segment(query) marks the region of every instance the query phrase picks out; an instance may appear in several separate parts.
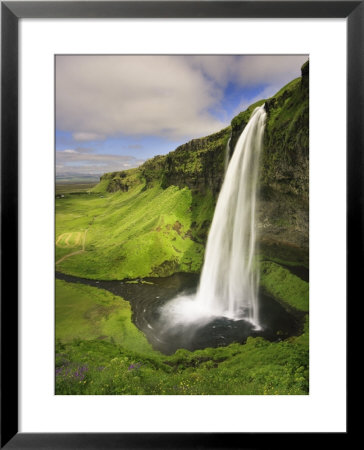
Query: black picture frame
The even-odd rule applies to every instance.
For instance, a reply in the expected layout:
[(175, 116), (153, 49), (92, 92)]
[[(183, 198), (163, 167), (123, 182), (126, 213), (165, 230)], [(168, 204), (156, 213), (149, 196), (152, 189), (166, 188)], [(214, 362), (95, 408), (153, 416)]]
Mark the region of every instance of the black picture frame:
[[(290, 441), (303, 445), (314, 435), (306, 432), (299, 436), (295, 433), (90, 433), (18, 433), (18, 291), (18, 70), (18, 23), (20, 18), (347, 18), (347, 24), (347, 253), (347, 305), (358, 300), (359, 284), (364, 272), (363, 257), (363, 199), (364, 101), (364, 1), (257, 1), (194, 1), (190, 2), (174, 1), (137, 1), (111, 2), (103, 1), (83, 2), (71, 1), (39, 2), (6, 1), (1, 3), (1, 173), (1, 426), (1, 448), (18, 449), (48, 448), (59, 449), (73, 448), (92, 449), (115, 448), (136, 449), (148, 447), (158, 449), (211, 448), (218, 449), (271, 447), (275, 440), (281, 447), (286, 447)], [(339, 446), (342, 439), (347, 439), (351, 430), (348, 423), (347, 433), (336, 433), (335, 439)], [(322, 440), (327, 444), (327, 434), (315, 433), (315, 445)]]

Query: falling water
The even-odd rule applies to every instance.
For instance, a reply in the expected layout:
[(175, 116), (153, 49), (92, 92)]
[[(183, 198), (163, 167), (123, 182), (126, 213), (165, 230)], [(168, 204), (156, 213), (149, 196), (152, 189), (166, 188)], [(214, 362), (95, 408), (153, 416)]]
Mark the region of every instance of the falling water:
[(230, 159), (230, 148), (231, 136), (230, 136), (227, 142), (227, 143), (225, 151), (224, 168), (224, 173), (226, 174)]
[(217, 203), (207, 242), (203, 267), (197, 294), (193, 297), (181, 297), (174, 300), (165, 307), (170, 320), (181, 324), (196, 321), (207, 321), (214, 317), (227, 317), (231, 319), (243, 319), (252, 323), (255, 327), (259, 329), (258, 304), (258, 289), (259, 275), (253, 266), (253, 259), (256, 248), (256, 198), (259, 158), (263, 144), (263, 138), (266, 115), (264, 105), (255, 109), (248, 123), (236, 144), (234, 152), (229, 164)]

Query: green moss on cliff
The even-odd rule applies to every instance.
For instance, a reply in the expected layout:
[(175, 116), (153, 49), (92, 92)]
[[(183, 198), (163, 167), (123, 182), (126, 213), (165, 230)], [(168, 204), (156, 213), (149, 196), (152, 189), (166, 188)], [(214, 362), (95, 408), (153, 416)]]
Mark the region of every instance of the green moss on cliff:
[(249, 106), (246, 110), (241, 112), (236, 116), (232, 119), (231, 124), (232, 129), (235, 131), (235, 130), (239, 130), (241, 134), (241, 132), (245, 127), (249, 120), (251, 115), (255, 108), (256, 108), (262, 105), (265, 101), (266, 100), (262, 99)]
[(206, 137), (192, 140), (180, 146), (174, 151), (162, 156), (158, 155), (148, 160), (138, 168), (124, 171), (105, 174), (101, 178), (100, 185), (94, 188), (94, 192), (105, 192), (126, 191), (139, 183), (145, 183), (145, 190), (160, 185), (164, 190), (170, 186), (187, 187), (194, 193), (208, 195), (211, 191), (215, 197), (220, 189), (223, 178), (226, 147), (231, 131), (231, 126)]
[(307, 312), (309, 308), (309, 284), (293, 274), (287, 269), (273, 262), (263, 261), (260, 264), (260, 284), (273, 296), (277, 299), (299, 310)]
[(267, 260), (281, 264), (287, 266), (300, 266), (309, 269), (309, 255), (306, 248), (302, 248), (295, 246), (290, 245), (280, 242), (268, 240), (264, 240), (259, 243), (259, 247), (258, 252), (262, 260)]
[(287, 85), (273, 97), (265, 102), (268, 116), (264, 138), (264, 149), (261, 162), (260, 181), (262, 190), (275, 190), (281, 193), (291, 193), (304, 200), (308, 200), (308, 175), (309, 153), (309, 102), (308, 83), (302, 78), (298, 78)]
[(169, 153), (166, 157), (164, 167), (162, 186), (165, 188), (171, 185), (175, 185), (181, 187), (188, 186), (193, 192), (205, 195), (211, 192), (216, 196), (220, 189), (222, 182), (224, 171), (224, 164), (226, 147), (230, 134), (230, 126), (219, 132), (204, 138), (195, 139), (179, 147), (173, 152)]
[(90, 192), (97, 193), (114, 192), (121, 191), (126, 192), (137, 185), (142, 183), (142, 179), (141, 172), (139, 168), (133, 168), (131, 169), (117, 172), (105, 173), (100, 179), (100, 183)]

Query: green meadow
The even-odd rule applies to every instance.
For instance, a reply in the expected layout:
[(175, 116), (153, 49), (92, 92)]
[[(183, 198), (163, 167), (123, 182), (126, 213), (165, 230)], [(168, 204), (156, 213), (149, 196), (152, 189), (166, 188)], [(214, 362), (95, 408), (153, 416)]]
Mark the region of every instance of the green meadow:
[(61, 195), (75, 193), (87, 193), (99, 183), (96, 182), (92, 182), (88, 183), (84, 182), (76, 183), (65, 183), (56, 182), (55, 189), (56, 196), (57, 195)]
[[(67, 195), (63, 198), (56, 198), (56, 269), (65, 273), (88, 278), (109, 280), (150, 276), (166, 276), (178, 271), (198, 272), (202, 263), (204, 246), (192, 239), (195, 232), (191, 227), (192, 222), (202, 223), (211, 216), (213, 208), (212, 197), (201, 198), (194, 196), (188, 188), (181, 189), (175, 186), (164, 189), (158, 186), (145, 190), (145, 183), (141, 182), (128, 192), (109, 193), (99, 187), (89, 195)], [(77, 242), (77, 233), (86, 236), (84, 250), (82, 240)], [(64, 242), (64, 236), (68, 236), (72, 234), (67, 246)], [(64, 257), (71, 254), (72, 257)]]

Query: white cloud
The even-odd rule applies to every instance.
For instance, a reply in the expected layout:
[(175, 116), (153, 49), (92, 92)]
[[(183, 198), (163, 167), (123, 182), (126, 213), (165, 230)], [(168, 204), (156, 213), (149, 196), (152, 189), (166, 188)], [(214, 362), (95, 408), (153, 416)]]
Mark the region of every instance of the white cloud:
[(125, 135), (152, 135), (179, 139), (187, 136), (198, 137), (218, 130), (227, 125), (212, 115), (213, 110), (222, 110), (224, 89), (229, 82), (243, 86), (265, 85), (273, 95), (273, 87), (278, 89), (292, 79), (300, 75), (300, 67), (308, 57), (300, 55), (284, 56), (183, 56), (89, 56), (56, 56), (56, 112), (57, 128), (72, 133), (74, 139), (80, 141), (101, 140), (111, 136)]
[(278, 85), (280, 88), (293, 79), (300, 76), (300, 68), (303, 64), (308, 59), (308, 55), (252, 55), (243, 57), (236, 62), (237, 66), (235, 73), (240, 73), (240, 84), (244, 85), (263, 84)]
[(77, 141), (92, 141), (103, 140), (107, 137), (103, 134), (100, 134), (88, 132), (77, 132), (73, 133), (73, 138)]
[(168, 56), (58, 56), (56, 68), (56, 108), (57, 128), (73, 132), (74, 139), (83, 140), (90, 137), (117, 135), (121, 133), (131, 135), (159, 135), (176, 138), (187, 135), (196, 136), (213, 132), (224, 125), (208, 112), (222, 98), (222, 90), (216, 88), (214, 83), (205, 79), (202, 73), (192, 68), (183, 58)]
[(232, 55), (224, 56), (216, 55), (218, 56), (191, 56), (186, 58), (194, 68), (201, 71), (208, 79), (213, 80), (219, 85), (223, 86), (230, 82), (238, 84), (241, 86), (249, 86), (262, 84), (267, 85), (278, 85), (280, 89), (285, 84), (296, 77), (300, 76), (300, 68), (303, 64), (308, 59), (308, 55), (256, 55), (236, 56)]

